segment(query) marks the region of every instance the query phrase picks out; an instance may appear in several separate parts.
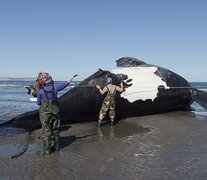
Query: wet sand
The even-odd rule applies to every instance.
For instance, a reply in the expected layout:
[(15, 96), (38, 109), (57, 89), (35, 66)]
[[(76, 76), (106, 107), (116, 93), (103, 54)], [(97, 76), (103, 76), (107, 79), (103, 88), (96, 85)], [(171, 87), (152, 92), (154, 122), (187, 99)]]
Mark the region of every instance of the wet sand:
[(35, 153), (41, 149), (42, 139), (38, 138), (41, 136), (41, 129), (33, 132), (31, 134), (25, 133), (18, 135), (5, 137), (0, 135), (0, 180), (12, 179), (39, 180), (56, 179), (60, 180), (69, 179), (108, 179), (119, 180), (134, 179), (206, 179), (207, 173), (207, 117), (203, 116), (197, 116), (193, 113), (189, 112), (175, 112), (156, 115), (130, 118), (120, 121), (112, 128), (107, 124), (98, 129), (95, 122), (83, 123), (67, 125), (61, 127), (61, 150), (48, 156), (40, 156)]

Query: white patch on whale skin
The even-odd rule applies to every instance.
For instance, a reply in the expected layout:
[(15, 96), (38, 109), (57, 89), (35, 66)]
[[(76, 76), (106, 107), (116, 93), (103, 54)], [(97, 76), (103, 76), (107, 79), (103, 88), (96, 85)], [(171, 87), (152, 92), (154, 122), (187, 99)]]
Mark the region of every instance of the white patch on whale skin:
[(112, 73), (117, 74), (124, 74), (128, 76), (128, 79), (132, 79), (133, 80), (129, 83), (131, 84), (132, 82), (132, 86), (129, 87), (125, 89), (125, 91), (120, 96), (126, 99), (130, 102), (132, 103), (140, 99), (144, 101), (148, 99), (150, 99), (153, 101), (157, 96), (158, 90), (157, 88), (162, 85), (163, 86), (167, 89), (169, 88), (165, 82), (158, 76), (154, 73), (157, 71), (158, 67), (153, 66), (151, 67), (129, 67), (119, 68), (111, 70)]

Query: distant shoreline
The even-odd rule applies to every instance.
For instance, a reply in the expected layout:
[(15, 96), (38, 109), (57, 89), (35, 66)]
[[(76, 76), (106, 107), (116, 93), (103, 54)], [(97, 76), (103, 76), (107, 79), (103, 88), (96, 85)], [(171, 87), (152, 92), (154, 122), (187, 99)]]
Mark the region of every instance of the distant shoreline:
[(10, 77), (0, 77), (0, 81), (35, 81), (36, 78), (34, 77), (16, 77), (18, 78)]

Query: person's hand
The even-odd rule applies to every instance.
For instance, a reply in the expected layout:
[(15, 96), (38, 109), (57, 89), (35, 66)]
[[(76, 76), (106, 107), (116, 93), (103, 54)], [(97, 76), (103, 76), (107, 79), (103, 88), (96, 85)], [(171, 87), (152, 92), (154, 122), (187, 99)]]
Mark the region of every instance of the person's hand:
[(123, 92), (124, 88), (123, 81), (121, 81), (120, 86)]
[(123, 81), (121, 81), (120, 86), (123, 87)]
[(97, 83), (96, 87), (99, 91), (101, 88)]

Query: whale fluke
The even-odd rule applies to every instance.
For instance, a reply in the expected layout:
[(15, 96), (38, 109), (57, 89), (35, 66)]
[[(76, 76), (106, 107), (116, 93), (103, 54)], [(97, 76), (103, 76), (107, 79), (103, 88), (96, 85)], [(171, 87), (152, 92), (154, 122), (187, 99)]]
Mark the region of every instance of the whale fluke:
[(192, 95), (192, 96), (195, 102), (196, 102), (200, 105), (207, 110), (207, 93), (204, 91), (199, 90), (195, 88), (191, 91)]

